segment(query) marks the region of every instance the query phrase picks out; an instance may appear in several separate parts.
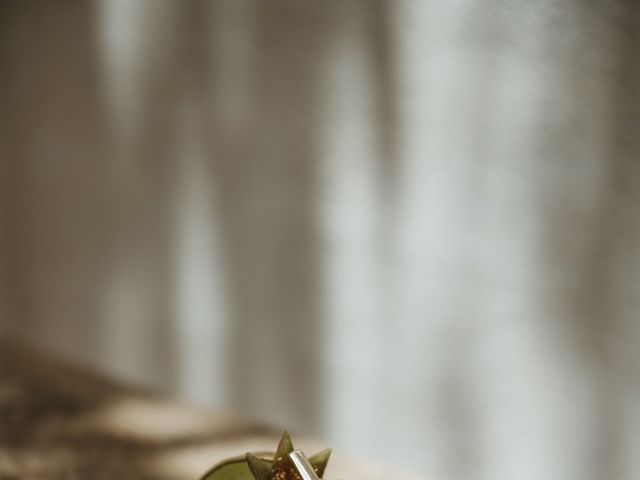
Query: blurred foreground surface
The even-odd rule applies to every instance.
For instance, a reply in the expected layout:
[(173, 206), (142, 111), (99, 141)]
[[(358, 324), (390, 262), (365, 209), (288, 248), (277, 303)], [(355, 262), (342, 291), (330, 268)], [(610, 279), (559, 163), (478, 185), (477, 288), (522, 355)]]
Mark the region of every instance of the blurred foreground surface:
[[(0, 477), (4, 480), (63, 480), (74, 479), (113, 480), (196, 480), (218, 461), (248, 452), (273, 451), (282, 432), (244, 421), (229, 414), (194, 409), (147, 392), (123, 386), (96, 375), (12, 345), (0, 338)], [(371, 466), (351, 462), (338, 452), (331, 460), (325, 478), (339, 478), (368, 480), (402, 478)], [(316, 442), (294, 439), (296, 446), (310, 451), (318, 447)]]

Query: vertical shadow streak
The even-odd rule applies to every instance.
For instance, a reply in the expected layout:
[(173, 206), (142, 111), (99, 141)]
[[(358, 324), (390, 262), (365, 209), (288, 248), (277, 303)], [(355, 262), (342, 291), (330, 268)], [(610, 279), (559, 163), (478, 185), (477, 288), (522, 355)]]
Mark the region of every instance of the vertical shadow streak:
[(0, 6), (2, 83), (3, 166), (2, 200), (4, 211), (3, 233), (5, 262), (3, 266), (7, 281), (6, 295), (11, 318), (7, 323), (16, 333), (80, 357), (91, 358), (95, 331), (93, 321), (99, 308), (101, 270), (105, 264), (104, 226), (106, 221), (104, 179), (104, 145), (101, 135), (103, 127), (95, 37), (95, 5), (91, 2), (71, 2), (61, 5), (33, 2), (5, 2)]
[(319, 110), (323, 96), (323, 70), (333, 17), (333, 6), (279, 0), (274, 2), (254, 2), (250, 4), (252, 49), (247, 60), (248, 89), (238, 101), (246, 106), (242, 126), (234, 126), (222, 115), (216, 115), (213, 145), (212, 176), (218, 209), (228, 293), (228, 309), (232, 326), (230, 345), (231, 402), (238, 408), (252, 415), (304, 429), (313, 429), (317, 421), (321, 368), (319, 360), (324, 348), (319, 324), (322, 320), (319, 292), (319, 243), (317, 209), (318, 164), (320, 155), (317, 133)]
[(637, 126), (640, 122), (640, 63), (637, 58), (640, 45), (640, 4), (632, 0), (622, 0), (614, 6), (592, 7), (596, 9), (605, 8), (607, 12), (594, 12), (613, 24), (615, 39), (615, 65), (609, 82), (612, 111), (609, 128), (608, 146), (603, 157), (606, 166), (605, 177), (605, 188), (598, 208), (600, 219), (594, 237), (591, 252), (591, 261), (585, 273), (583, 296), (592, 319), (588, 354), (595, 359), (599, 369), (599, 381), (598, 390), (600, 415), (596, 432), (598, 459), (592, 476), (594, 480), (604, 478), (621, 480), (626, 478), (624, 462), (625, 448), (631, 448), (624, 440), (628, 422), (620, 408), (620, 363), (617, 357), (616, 337), (622, 335), (616, 296), (617, 272), (616, 265), (621, 265), (620, 256), (627, 253), (619, 251), (618, 242), (624, 230), (625, 213), (635, 205), (628, 203), (634, 198), (632, 193), (637, 190), (638, 155)]

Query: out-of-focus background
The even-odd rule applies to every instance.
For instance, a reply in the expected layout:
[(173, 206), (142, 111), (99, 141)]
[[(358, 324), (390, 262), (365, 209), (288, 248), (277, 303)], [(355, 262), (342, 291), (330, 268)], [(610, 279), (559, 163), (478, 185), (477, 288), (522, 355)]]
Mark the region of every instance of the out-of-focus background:
[(311, 434), (341, 450), (438, 480), (630, 480), (640, 477), (640, 29), (638, 2), (429, 0), (389, 1), (233, 1), (123, 0), (46, 2), (28, 0), (0, 3), (0, 301), (2, 328), (48, 349), (121, 378), (167, 391), (194, 403), (232, 409), (246, 416)]

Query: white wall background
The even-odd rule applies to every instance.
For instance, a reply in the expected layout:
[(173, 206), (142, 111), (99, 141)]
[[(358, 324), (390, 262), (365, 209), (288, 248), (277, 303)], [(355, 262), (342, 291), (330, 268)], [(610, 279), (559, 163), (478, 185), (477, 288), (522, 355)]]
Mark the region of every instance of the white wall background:
[(630, 480), (640, 477), (640, 216), (640, 139), (639, 16), (635, 2), (554, 2), (451, 0), (375, 2), (105, 0), (93, 2), (4, 2), (0, 7), (0, 96), (2, 323), (20, 335), (120, 376), (171, 391), (195, 402), (237, 409), (250, 416), (321, 436), (334, 447), (437, 479), (528, 480)]

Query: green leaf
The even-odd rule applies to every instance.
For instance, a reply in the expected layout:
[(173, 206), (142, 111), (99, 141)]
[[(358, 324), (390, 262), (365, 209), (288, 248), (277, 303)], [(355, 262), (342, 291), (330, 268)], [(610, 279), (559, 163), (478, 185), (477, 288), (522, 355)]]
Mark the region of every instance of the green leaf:
[(289, 432), (285, 430), (280, 441), (278, 445), (277, 450), (274, 456), (273, 467), (274, 470), (283, 468), (286, 469), (293, 465), (289, 456), (289, 455), (294, 449), (290, 436)]
[(317, 475), (321, 478), (323, 477), (327, 464), (331, 455), (332, 451), (331, 449), (326, 449), (316, 454), (309, 458), (309, 461), (316, 471)]
[(268, 463), (261, 459), (257, 456), (251, 453), (247, 453), (245, 457), (248, 466), (255, 480), (270, 480), (271, 476), (271, 467)]
[(212, 469), (203, 476), (201, 480), (254, 480), (254, 476), (252, 474), (246, 461), (242, 458), (236, 459), (222, 463)]
[(274, 463), (281, 463), (285, 459), (287, 459), (289, 454), (294, 450), (292, 442), (290, 436), (289, 432), (285, 430), (279, 443), (274, 458)]

